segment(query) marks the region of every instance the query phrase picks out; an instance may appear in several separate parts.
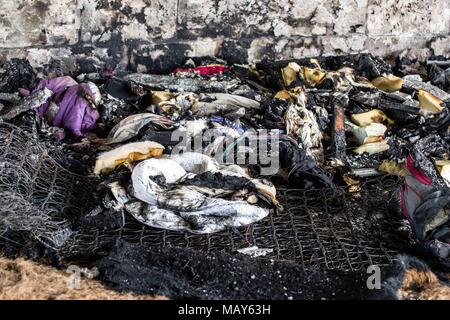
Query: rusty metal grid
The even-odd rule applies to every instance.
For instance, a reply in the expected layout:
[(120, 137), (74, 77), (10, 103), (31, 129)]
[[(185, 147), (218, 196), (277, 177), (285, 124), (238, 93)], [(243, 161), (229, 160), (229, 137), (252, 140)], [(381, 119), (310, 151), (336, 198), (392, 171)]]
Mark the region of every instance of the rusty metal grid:
[(87, 230), (78, 234), (74, 243), (67, 251), (67, 255), (81, 255), (100, 251), (108, 244), (119, 239), (152, 247), (177, 247), (197, 249), (207, 254), (211, 252), (224, 252), (235, 253), (239, 249), (254, 246), (273, 249), (273, 252), (263, 258), (289, 260), (299, 264), (305, 268), (316, 268), (340, 270), (363, 270), (372, 264), (385, 265), (391, 264), (407, 240), (402, 238), (396, 231), (396, 221), (388, 215), (387, 200), (399, 183), (398, 179), (386, 176), (369, 182), (362, 186), (360, 193), (350, 194), (344, 188), (334, 195), (330, 190), (314, 190), (278, 189), (279, 197), (285, 208), (282, 213), (271, 214), (261, 221), (244, 228), (206, 235), (198, 235), (162, 230), (145, 226), (127, 216), (124, 227), (111, 231)]
[[(392, 263), (396, 255), (407, 242), (396, 230), (397, 222), (388, 212), (387, 201), (401, 182), (396, 177), (385, 176), (380, 178), (367, 181), (361, 185), (360, 192), (350, 194), (345, 187), (334, 193), (330, 190), (301, 190), (278, 187), (278, 197), (284, 208), (284, 212), (272, 213), (261, 221), (244, 228), (206, 235), (198, 235), (168, 231), (144, 226), (125, 213), (125, 225), (118, 230), (102, 230), (98, 229), (80, 230), (64, 241), (64, 247), (58, 248), (61, 258), (87, 257), (107, 251), (110, 245), (119, 239), (152, 247), (177, 247), (199, 249), (207, 254), (211, 252), (224, 252), (235, 253), (239, 249), (254, 246), (273, 249), (265, 258), (293, 261), (306, 268), (314, 267), (343, 270), (361, 270), (372, 264), (386, 265)], [(91, 190), (95, 185), (85, 177), (76, 175), (64, 169), (48, 152), (43, 145), (18, 128), (7, 124), (0, 124), (0, 187), (2, 223), (6, 221), (3, 216), (18, 216), (22, 221), (32, 221), (16, 231), (29, 231), (38, 239), (48, 238), (57, 243), (64, 219), (81, 215), (94, 206)], [(0, 232), (0, 242), (5, 240)]]
[(11, 232), (28, 233), (33, 237), (51, 247), (58, 246), (68, 235), (67, 223), (64, 217), (76, 216), (82, 214), (91, 194), (92, 183), (85, 177), (74, 174), (62, 167), (55, 158), (50, 156), (45, 146), (22, 129), (7, 123), (0, 123), (0, 241), (14, 241), (18, 239), (10, 239)]

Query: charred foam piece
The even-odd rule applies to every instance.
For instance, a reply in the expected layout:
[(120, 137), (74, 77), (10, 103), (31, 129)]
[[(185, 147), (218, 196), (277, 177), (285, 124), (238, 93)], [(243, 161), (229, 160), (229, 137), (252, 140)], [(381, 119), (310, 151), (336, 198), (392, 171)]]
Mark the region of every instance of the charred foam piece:
[(385, 112), (387, 116), (398, 124), (408, 124), (417, 121), (418, 117), (420, 113), (419, 103), (415, 100), (405, 100), (401, 103), (399, 100), (393, 99), (389, 97), (385, 98), (384, 97), (380, 99), (379, 106), (381, 110)]
[(445, 107), (444, 102), (435, 96), (423, 90), (418, 90), (418, 96), (420, 107), (421, 113), (426, 116), (430, 114), (434, 114), (439, 113), (443, 111)]
[(374, 86), (380, 90), (387, 92), (393, 92), (397, 91), (401, 89), (403, 84), (403, 79), (397, 77), (391, 74), (384, 76), (380, 76), (372, 80), (371, 82)]
[(424, 130), (441, 132), (442, 136), (448, 135), (450, 132), (450, 110), (448, 106), (450, 102), (448, 102), (446, 108), (441, 112), (430, 117), (426, 118), (426, 120), (422, 127)]
[(381, 96), (379, 103), (380, 103), (380, 108), (386, 110), (394, 110), (408, 113), (413, 114), (419, 114), (420, 109), (419, 108), (419, 104), (417, 100), (407, 99), (397, 94), (391, 93), (386, 93)]
[(353, 150), (353, 152), (360, 155), (364, 153), (371, 155), (383, 152), (388, 150), (389, 149), (389, 145), (386, 140), (382, 140), (382, 141), (364, 144)]
[(387, 121), (388, 121), (388, 117), (386, 116), (384, 112), (378, 109), (373, 109), (365, 113), (352, 114), (350, 118), (353, 122), (359, 126), (367, 126), (373, 123), (381, 123)]
[(345, 163), (346, 153), (345, 124), (345, 117), (344, 112), (345, 108), (348, 104), (349, 100), (347, 94), (335, 94), (333, 101), (333, 115), (332, 138), (332, 153), (333, 157), (341, 162), (341, 163)]
[(449, 182), (450, 182), (450, 160), (436, 160), (435, 163), (438, 171), (442, 177), (443, 178)]
[(373, 123), (367, 126), (355, 128), (353, 131), (353, 133), (357, 141), (360, 145), (368, 143), (378, 142), (383, 140), (386, 130), (387, 132), (387, 127), (382, 124), (378, 123)]
[(378, 107), (380, 103), (381, 93), (379, 92), (358, 92), (350, 96), (350, 100), (354, 101), (363, 105), (373, 107), (371, 108), (376, 108)]

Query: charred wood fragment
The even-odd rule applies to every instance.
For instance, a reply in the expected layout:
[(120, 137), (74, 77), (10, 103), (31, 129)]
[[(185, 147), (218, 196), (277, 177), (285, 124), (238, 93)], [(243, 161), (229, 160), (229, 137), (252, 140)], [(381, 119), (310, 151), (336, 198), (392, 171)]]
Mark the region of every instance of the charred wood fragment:
[(336, 160), (342, 163), (345, 163), (346, 153), (345, 123), (345, 117), (344, 112), (349, 100), (346, 94), (339, 93), (334, 96), (333, 103), (333, 112), (332, 135), (332, 143), (331, 148), (332, 154)]

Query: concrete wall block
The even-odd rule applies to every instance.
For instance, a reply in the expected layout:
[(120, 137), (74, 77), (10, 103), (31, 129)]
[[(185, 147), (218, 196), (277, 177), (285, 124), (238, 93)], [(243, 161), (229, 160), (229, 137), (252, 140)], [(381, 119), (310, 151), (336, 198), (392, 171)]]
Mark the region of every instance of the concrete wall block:
[(433, 51), (433, 54), (437, 55), (450, 56), (450, 35), (446, 35), (448, 36), (438, 36), (431, 39), (430, 43), (430, 47)]
[[(429, 48), (430, 36), (424, 36), (422, 37), (414, 35), (407, 36), (403, 35), (401, 36), (390, 36), (368, 37), (365, 45), (365, 49), (374, 54), (384, 56), (388, 53), (392, 55), (397, 55), (406, 50), (408, 50), (410, 56), (415, 56), (418, 58), (423, 59), (425, 58), (423, 48)], [(427, 52), (427, 56), (431, 54), (430, 50), (424, 50)]]
[(149, 41), (155, 39), (165, 39), (174, 37), (176, 30), (177, 4), (177, 0), (112, 0), (108, 1), (100, 0), (79, 0), (79, 9), (81, 17), (82, 40), (94, 42), (108, 41), (110, 33), (120, 33), (124, 40), (140, 40)]
[(0, 0), (2, 10), (0, 14), (0, 60), (15, 56), (28, 58), (34, 67), (45, 66), (59, 68), (57, 60), (63, 61), (61, 69), (75, 59), (81, 68), (92, 61), (97, 65), (114, 66), (127, 65), (133, 70), (162, 73), (182, 63), (186, 58), (194, 56), (214, 55), (234, 63), (256, 62), (264, 58), (275, 59), (284, 59), (368, 51), (381, 56), (400, 53), (420, 57), (435, 55), (450, 56), (450, 0), (216, 0)]
[(449, 33), (450, 29), (450, 0), (369, 0), (367, 15), (367, 30), (369, 36), (395, 35), (410, 34), (417, 34), (422, 35), (426, 34)]
[(78, 40), (78, 34), (79, 22), (77, 17), (76, 0), (60, 0), (56, 1), (48, 0), (1, 0), (0, 25), (0, 46), (4, 48), (16, 48), (32, 46), (54, 45), (67, 44), (75, 44)]
[(365, 46), (367, 39), (366, 35), (360, 34), (357, 34), (349, 36), (325, 36), (321, 39), (323, 46), (323, 54), (330, 55), (335, 55), (347, 53), (357, 53), (365, 50)]
[(272, 1), (250, 0), (180, 0), (178, 11), (178, 22), (177, 35), (182, 38), (191, 38), (199, 36), (249, 37), (273, 36), (277, 37), (304, 36), (331, 34), (365, 33), (365, 16), (367, 0), (282, 0)]

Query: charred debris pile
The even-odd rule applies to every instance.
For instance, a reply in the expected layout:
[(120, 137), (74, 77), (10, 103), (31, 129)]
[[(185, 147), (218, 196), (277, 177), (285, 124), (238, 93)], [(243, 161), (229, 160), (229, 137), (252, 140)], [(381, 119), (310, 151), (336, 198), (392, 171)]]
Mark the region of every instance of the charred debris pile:
[[(164, 250), (164, 266), (169, 260), (170, 248), (174, 248), (172, 260), (194, 251), (191, 256), (223, 254), (252, 256), (258, 262), (268, 258), (291, 261), (291, 269), (315, 267), (358, 272), (373, 263), (390, 264), (398, 252), (411, 252), (443, 266), (449, 266), (450, 234), (450, 61), (438, 56), (421, 64), (402, 59), (393, 67), (371, 53), (281, 61), (263, 61), (255, 65), (229, 65), (224, 61), (209, 57), (188, 59), (184, 65), (163, 75), (119, 72), (98, 68), (97, 72), (55, 76), (39, 79), (27, 61), (15, 58), (0, 64), (0, 242), (2, 252), (11, 255), (23, 254), (33, 258), (45, 258), (60, 266), (75, 260), (95, 264), (100, 258), (105, 280), (117, 285), (127, 272), (116, 255), (125, 248), (132, 248), (134, 256), (140, 250)], [(137, 244), (131, 247), (123, 241)]]

